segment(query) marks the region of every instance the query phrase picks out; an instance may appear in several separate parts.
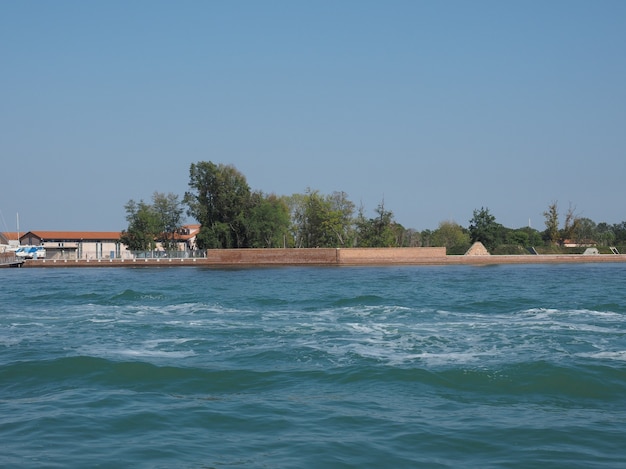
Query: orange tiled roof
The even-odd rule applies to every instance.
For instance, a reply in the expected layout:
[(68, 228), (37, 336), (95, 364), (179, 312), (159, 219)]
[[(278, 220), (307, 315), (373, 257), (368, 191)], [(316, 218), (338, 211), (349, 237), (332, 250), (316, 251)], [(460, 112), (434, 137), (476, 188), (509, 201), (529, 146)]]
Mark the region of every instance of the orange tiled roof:
[[(119, 240), (121, 236), (121, 232), (100, 231), (96, 232), (88, 231), (45, 231), (35, 230), (22, 234), (21, 237), (29, 233), (45, 241), (56, 240), (61, 240), (65, 241), (72, 240)], [(200, 228), (200, 224), (184, 225), (183, 228), (189, 229), (189, 234), (176, 234), (174, 239), (183, 240), (187, 240), (195, 236), (198, 232)], [(15, 233), (16, 238), (6, 238), (9, 239), (17, 239), (17, 233)]]
[(188, 232), (183, 233), (179, 232), (174, 234), (174, 239), (181, 241), (185, 241), (190, 239), (196, 236), (200, 229), (201, 225), (197, 224), (191, 225), (184, 225), (182, 228)]
[(9, 241), (11, 240), (16, 241), (20, 238), (18, 238), (18, 233), (16, 232), (2, 232), (1, 234), (3, 235), (5, 239)]
[(52, 240), (119, 240), (121, 236), (121, 232), (113, 232), (105, 231), (107, 232), (78, 231), (37, 231), (39, 230), (27, 232), (45, 241)]

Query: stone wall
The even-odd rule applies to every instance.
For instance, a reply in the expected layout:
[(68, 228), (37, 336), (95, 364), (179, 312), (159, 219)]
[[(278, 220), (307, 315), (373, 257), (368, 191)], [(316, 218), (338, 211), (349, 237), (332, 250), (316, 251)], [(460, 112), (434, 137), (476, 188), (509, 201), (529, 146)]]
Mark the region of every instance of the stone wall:
[(415, 247), (413, 248), (359, 248), (337, 249), (338, 255), (338, 263), (344, 265), (364, 265), (387, 264), (413, 264), (418, 263), (427, 259), (446, 257), (446, 247)]
[(337, 264), (337, 249), (332, 248), (302, 249), (291, 248), (287, 249), (269, 249), (265, 248), (257, 249), (244, 249), (208, 249), (206, 259), (202, 259), (203, 263), (219, 265), (328, 265), (333, 265)]
[(434, 248), (346, 248), (342, 249), (328, 248), (306, 249), (214, 249), (208, 250), (206, 260), (203, 259), (204, 263), (219, 265), (364, 265), (387, 264), (414, 264), (426, 259), (437, 258), (445, 258), (446, 250), (443, 246)]

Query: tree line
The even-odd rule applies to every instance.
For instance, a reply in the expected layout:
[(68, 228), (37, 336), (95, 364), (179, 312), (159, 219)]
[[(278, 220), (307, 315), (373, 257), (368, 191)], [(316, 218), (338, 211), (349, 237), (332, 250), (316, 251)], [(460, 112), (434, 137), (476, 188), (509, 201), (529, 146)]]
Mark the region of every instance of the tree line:
[(125, 206), (128, 227), (122, 233), (121, 241), (132, 250), (139, 251), (153, 250), (158, 242), (167, 250), (174, 249), (186, 214), (200, 223), (200, 230), (196, 238), (196, 247), (201, 250), (217, 248), (334, 247), (411, 247), (446, 246), (448, 254), (462, 254), (475, 242), (480, 240), (491, 253), (513, 254), (525, 252), (525, 248), (538, 246), (555, 247), (567, 240), (574, 242), (594, 242), (601, 246), (626, 245), (626, 222), (614, 225), (598, 224), (587, 218), (578, 217), (570, 206), (565, 216), (564, 226), (560, 228), (558, 203), (552, 202), (544, 214), (546, 229), (541, 231), (528, 227), (509, 229), (498, 223), (487, 207), (475, 210), (467, 228), (453, 221), (442, 221), (436, 229), (419, 231), (404, 227), (395, 220), (393, 212), (386, 208), (383, 200), (377, 206), (372, 217), (367, 217), (362, 206), (357, 207), (344, 191), (325, 194), (309, 188), (303, 193), (283, 196), (251, 189), (244, 175), (232, 165), (217, 164), (209, 161), (190, 164), (188, 188), (182, 199), (176, 194), (154, 192), (151, 203), (131, 200)]

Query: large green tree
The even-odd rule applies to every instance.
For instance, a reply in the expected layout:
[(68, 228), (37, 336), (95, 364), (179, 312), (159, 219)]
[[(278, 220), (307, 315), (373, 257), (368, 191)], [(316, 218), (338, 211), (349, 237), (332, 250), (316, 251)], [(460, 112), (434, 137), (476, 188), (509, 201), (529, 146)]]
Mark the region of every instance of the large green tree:
[(172, 193), (167, 194), (155, 192), (152, 197), (152, 205), (141, 200), (137, 202), (131, 200), (125, 205), (126, 217), (129, 224), (127, 229), (122, 232), (121, 242), (128, 246), (130, 250), (146, 251), (154, 249), (157, 242), (161, 242), (162, 246), (167, 250), (172, 250), (176, 248), (176, 236), (182, 225), (182, 215), (184, 211), (178, 196)]
[(287, 199), (292, 221), (292, 233), (296, 247), (333, 247), (352, 246), (354, 241), (354, 205), (348, 198), (347, 194), (343, 192), (334, 192), (330, 195), (323, 195), (319, 191), (308, 188), (304, 194), (294, 194)]
[(496, 222), (495, 216), (490, 213), (488, 208), (482, 207), (480, 210), (477, 209), (473, 211), (473, 216), (470, 222), (469, 231), (471, 243), (480, 242), (491, 252), (501, 241), (502, 225)]
[(389, 247), (396, 246), (397, 237), (393, 212), (385, 209), (383, 200), (377, 207), (375, 211), (377, 215), (369, 219), (364, 216), (363, 210), (361, 207), (357, 220), (357, 245), (360, 247)]
[(617, 223), (612, 225), (611, 230), (613, 234), (613, 242), (618, 245), (626, 245), (626, 221), (621, 221), (623, 222)]
[(563, 228), (560, 232), (560, 240), (569, 239), (577, 239), (579, 229), (578, 225), (580, 224), (580, 217), (576, 216), (575, 209), (570, 203), (570, 205), (566, 214)]
[(212, 162), (199, 162), (190, 165), (189, 191), (185, 193), (184, 200), (188, 207), (188, 214), (196, 219), (201, 225), (201, 229), (197, 239), (199, 249), (212, 248), (222, 248), (245, 247), (247, 239), (246, 226), (246, 212), (250, 204), (251, 192), (244, 175), (231, 165), (216, 164)]
[(332, 243), (336, 247), (352, 246), (355, 234), (354, 227), (354, 213), (355, 207), (354, 203), (349, 200), (346, 193), (336, 191), (326, 198), (331, 207), (327, 214), (327, 218), (324, 223), (325, 229), (331, 233)]
[(470, 241), (469, 233), (454, 221), (441, 221), (437, 229), (432, 234), (431, 242), (433, 246), (439, 246), (446, 247), (448, 254), (461, 254), (468, 249)]
[(125, 205), (126, 215), (126, 219), (128, 223), (127, 229), (123, 230), (120, 239), (121, 242), (127, 246), (132, 251), (148, 251), (154, 249), (156, 245), (156, 239), (160, 231), (160, 225), (157, 214), (151, 205), (146, 203), (142, 200), (136, 202), (132, 199)]
[(332, 243), (332, 234), (329, 230), (328, 224), (331, 205), (327, 199), (316, 190), (307, 189), (303, 197), (295, 197), (296, 204), (294, 207), (294, 218), (296, 241), (297, 246), (306, 248), (319, 247), (329, 247)]
[(557, 244), (559, 240), (559, 220), (558, 205), (556, 201), (549, 205), (547, 210), (543, 214), (545, 218), (545, 223), (546, 229), (544, 233), (544, 237), (546, 241), (552, 244)]
[(597, 223), (596, 230), (596, 235), (598, 243), (602, 246), (613, 246), (615, 242), (616, 236), (612, 226), (605, 222)]
[(596, 223), (592, 220), (588, 218), (584, 217), (582, 218), (576, 218), (576, 222), (572, 226), (571, 236), (570, 237), (579, 243), (590, 243), (597, 242), (599, 237)]
[(541, 233), (535, 229), (530, 227), (523, 227), (518, 229), (512, 229), (506, 228), (503, 230), (504, 234), (504, 242), (509, 245), (515, 245), (525, 247), (537, 246), (543, 244), (542, 241)]
[(246, 219), (247, 243), (249, 247), (263, 247), (267, 248), (278, 247), (286, 247), (288, 243), (290, 220), (288, 207), (284, 200), (273, 194), (267, 196), (260, 192), (253, 192), (251, 196), (251, 202), (247, 211)]
[(166, 250), (175, 250), (177, 245), (177, 241), (176, 237), (182, 226), (184, 209), (179, 199), (178, 195), (171, 193), (166, 194), (155, 192), (152, 199), (153, 203), (152, 208), (156, 216), (159, 225), (157, 237)]

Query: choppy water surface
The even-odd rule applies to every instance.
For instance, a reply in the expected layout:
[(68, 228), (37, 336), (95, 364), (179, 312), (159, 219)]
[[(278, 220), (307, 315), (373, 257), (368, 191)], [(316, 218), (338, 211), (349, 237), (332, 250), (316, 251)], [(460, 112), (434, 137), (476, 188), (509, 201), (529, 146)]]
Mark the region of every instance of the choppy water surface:
[(204, 269), (200, 268), (0, 269), (0, 467), (216, 467), (586, 467), (622, 468), (626, 463), (626, 264), (598, 265), (570, 265), (348, 268)]

